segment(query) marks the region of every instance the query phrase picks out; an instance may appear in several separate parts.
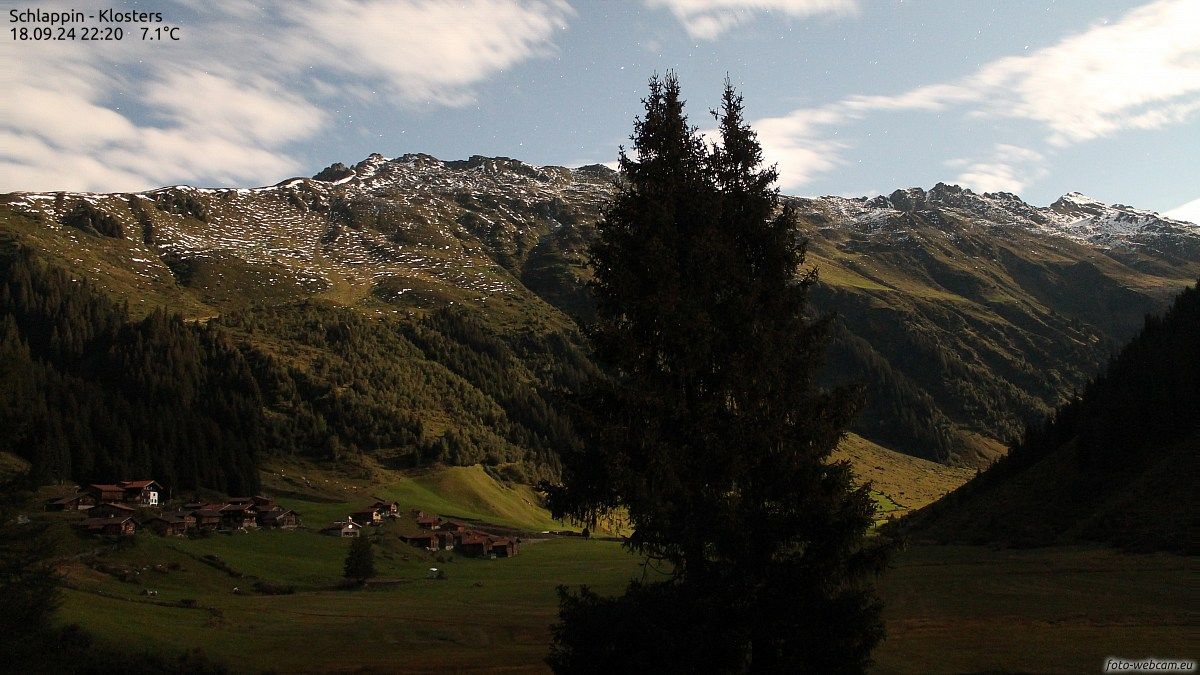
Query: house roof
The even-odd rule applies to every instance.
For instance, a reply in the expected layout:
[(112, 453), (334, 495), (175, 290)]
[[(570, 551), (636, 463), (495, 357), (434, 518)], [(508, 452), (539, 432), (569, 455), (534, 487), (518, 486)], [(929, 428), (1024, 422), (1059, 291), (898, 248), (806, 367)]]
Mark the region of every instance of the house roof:
[(122, 516), (124, 517), (102, 518), (88, 518), (82, 521), (82, 525), (86, 527), (91, 527), (108, 525), (113, 524), (122, 524), (133, 519), (129, 516)]
[(136, 481), (121, 481), (120, 487), (124, 489), (143, 489), (152, 485), (157, 485), (156, 481), (152, 480), (138, 480)]
[(166, 513), (150, 519), (150, 522), (157, 521), (161, 521), (173, 524), (181, 524), (185, 523), (185, 518), (181, 515)]
[(222, 512), (218, 510), (206, 509), (199, 509), (193, 512), (197, 517), (217, 517), (219, 518), (222, 514)]
[(417, 524), (437, 524), (441, 522), (441, 518), (434, 516), (421, 516), (416, 519)]
[(121, 486), (113, 484), (91, 484), (87, 487), (97, 489), (103, 491), (123, 491), (124, 488)]
[(132, 507), (122, 504), (116, 503), (105, 503), (94, 508), (108, 508), (126, 512), (131, 513), (137, 510)]

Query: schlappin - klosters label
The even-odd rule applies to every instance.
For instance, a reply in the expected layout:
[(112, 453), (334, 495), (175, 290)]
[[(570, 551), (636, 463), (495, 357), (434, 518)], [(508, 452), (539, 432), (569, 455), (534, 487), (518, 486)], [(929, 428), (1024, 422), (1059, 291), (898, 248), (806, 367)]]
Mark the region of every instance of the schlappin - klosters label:
[(11, 38), (16, 41), (119, 41), (128, 38), (144, 41), (176, 41), (180, 39), (181, 28), (177, 25), (166, 25), (163, 13), (158, 11), (124, 10), (109, 8), (82, 11), (77, 9), (47, 11), (35, 6), (22, 9), (9, 9), (8, 14)]

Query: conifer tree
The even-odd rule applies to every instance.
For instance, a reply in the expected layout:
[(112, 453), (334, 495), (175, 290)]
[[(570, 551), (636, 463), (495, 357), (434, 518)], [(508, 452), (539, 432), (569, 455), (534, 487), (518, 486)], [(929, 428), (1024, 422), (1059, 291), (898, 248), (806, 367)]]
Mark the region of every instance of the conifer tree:
[(361, 583), (375, 575), (373, 547), (371, 537), (365, 533), (361, 533), (351, 543), (344, 565), (344, 577)]
[(580, 406), (579, 423), (592, 440), (586, 449), (564, 456), (564, 486), (550, 493), (556, 513), (592, 522), (603, 511), (623, 505), (635, 530), (628, 545), (669, 571), (667, 581), (635, 583), (617, 599), (565, 592), (549, 663), (559, 672), (583, 672), (600, 663), (612, 669), (790, 672), (856, 672), (864, 669), (883, 629), (869, 579), (883, 566), (886, 550), (865, 540), (874, 510), (868, 491), (853, 486), (848, 465), (827, 461), (859, 406), (858, 390), (822, 390), (815, 382), (830, 321), (806, 319), (806, 298), (817, 272), (802, 272), (806, 249), (795, 233), (793, 208), (778, 198), (775, 168), (762, 168), (762, 149), (743, 117), (743, 101), (727, 81), (718, 114), (720, 144), (709, 148), (687, 120), (677, 77), (651, 78), (644, 116), (635, 123), (632, 154), (621, 151), (621, 188), (601, 224), (592, 252), (597, 318), (593, 334), (597, 358), (607, 368)]
[(20, 491), (19, 483), (23, 476), (0, 484), (0, 607), (5, 608), (0, 614), (0, 653), (5, 654), (5, 663), (0, 669), (12, 667), (12, 672), (22, 672), (22, 664), (38, 664), (39, 638), (54, 627), (53, 617), (61, 602), (58, 576), (51, 562), (56, 546), (45, 525), (18, 522), (16, 505), (22, 497), (27, 499), (32, 495)]

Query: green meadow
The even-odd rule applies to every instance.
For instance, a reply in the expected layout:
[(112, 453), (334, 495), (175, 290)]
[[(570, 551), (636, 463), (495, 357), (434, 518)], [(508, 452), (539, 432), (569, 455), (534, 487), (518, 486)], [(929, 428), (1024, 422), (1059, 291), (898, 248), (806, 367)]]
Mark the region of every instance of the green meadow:
[[(62, 611), (63, 618), (79, 623), (100, 639), (144, 649), (181, 651), (198, 647), (211, 658), (232, 665), (235, 671), (326, 671), (344, 669), (424, 669), (441, 671), (462, 668), (539, 670), (556, 610), (556, 586), (586, 584), (604, 593), (619, 593), (630, 578), (643, 574), (638, 561), (617, 543), (566, 538), (527, 544), (516, 558), (497, 560), (455, 559), (444, 563), (423, 552), (382, 543), (375, 554), (382, 583), (351, 591), (336, 589), (348, 541), (305, 532), (273, 533), (263, 532), (183, 542), (141, 537), (133, 549), (110, 557), (147, 566), (135, 584), (90, 570), (74, 574)], [(255, 594), (247, 577), (237, 579), (190, 556), (214, 553), (237, 572), (259, 575), (276, 583), (302, 586), (291, 595)], [(155, 572), (152, 565), (179, 562), (181, 569)], [(431, 565), (446, 571), (446, 579), (427, 578)], [(196, 607), (167, 606), (191, 598)], [(147, 587), (159, 591), (151, 598), (139, 594)], [(246, 595), (235, 594), (234, 587), (248, 590)]]
[[(401, 474), (371, 466), (339, 474), (305, 465), (275, 466), (267, 485), (296, 488), (282, 501), (305, 517), (304, 529), (215, 535), (194, 539), (157, 537), (147, 532), (97, 555), (73, 559), (62, 567), (68, 587), (60, 614), (63, 623), (77, 623), (101, 641), (125, 648), (173, 653), (195, 649), (238, 672), (542, 672), (557, 607), (556, 587), (586, 585), (601, 593), (618, 594), (632, 578), (654, 578), (659, 574), (616, 542), (578, 537), (527, 538), (516, 558), (490, 560), (417, 550), (397, 538), (413, 529), (408, 508), (537, 532), (563, 528), (538, 506), (533, 491), (499, 482), (478, 467)], [(876, 673), (1095, 672), (1105, 656), (1141, 657), (1145, 645), (1154, 645), (1154, 656), (1186, 658), (1196, 638), (1195, 580), (1200, 569), (1193, 559), (1167, 555), (1133, 555), (1097, 547), (1009, 550), (974, 547), (914, 546), (902, 552), (881, 580), (888, 637), (876, 652)], [(376, 581), (364, 588), (341, 589), (341, 572), (349, 540), (317, 533), (322, 524), (368, 503), (372, 494), (400, 501), (402, 517), (370, 529), (375, 541)], [(75, 514), (44, 514), (62, 532), (63, 551), (78, 554), (101, 549), (105, 542), (76, 535), (66, 524)], [(874, 492), (882, 516), (906, 505), (895, 493), (918, 494), (899, 482)], [(924, 466), (912, 465), (913, 478), (924, 475)], [(430, 568), (439, 568), (445, 579), (430, 578)]]

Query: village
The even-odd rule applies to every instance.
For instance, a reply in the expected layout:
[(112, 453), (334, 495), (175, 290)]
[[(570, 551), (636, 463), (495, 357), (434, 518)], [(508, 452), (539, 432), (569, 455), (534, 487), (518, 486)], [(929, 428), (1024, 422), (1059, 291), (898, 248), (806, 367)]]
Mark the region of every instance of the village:
[[(166, 499), (164, 487), (153, 479), (87, 485), (75, 490), (74, 494), (47, 500), (45, 511), (80, 511), (85, 517), (75, 525), (84, 534), (106, 537), (131, 537), (146, 529), (160, 536), (202, 536), (209, 533), (237, 533), (260, 529), (294, 530), (302, 526), (300, 515), (265, 496), (231, 497), (216, 501), (187, 501), (179, 503)], [(432, 552), (454, 550), (457, 554), (470, 557), (507, 558), (517, 555), (521, 540), (519, 536), (486, 532), (461, 520), (447, 519), (414, 508), (407, 511), (416, 532), (397, 534), (398, 538), (412, 546)], [(388, 520), (401, 520), (401, 506), (397, 502), (377, 498), (371, 504), (321, 528), (320, 533), (340, 537), (359, 537), (369, 528), (378, 527)]]

